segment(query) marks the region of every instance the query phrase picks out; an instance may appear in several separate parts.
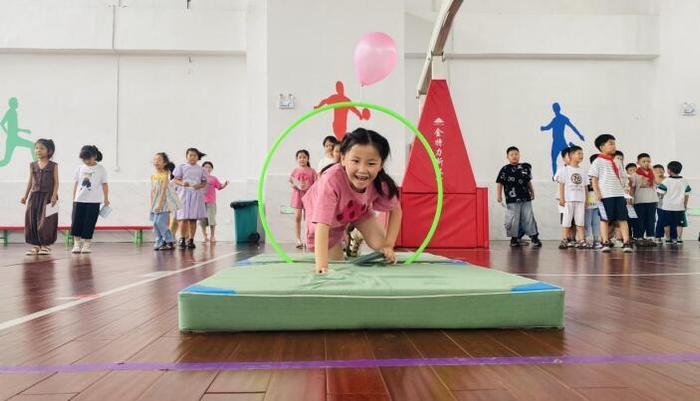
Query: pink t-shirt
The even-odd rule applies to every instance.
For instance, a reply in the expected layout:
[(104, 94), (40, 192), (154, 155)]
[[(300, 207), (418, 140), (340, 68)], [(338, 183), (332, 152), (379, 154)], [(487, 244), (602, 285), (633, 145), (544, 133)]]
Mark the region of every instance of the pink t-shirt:
[(349, 223), (360, 221), (372, 216), (374, 211), (390, 211), (397, 206), (398, 200), (397, 196), (390, 198), (379, 194), (372, 184), (362, 194), (353, 190), (342, 165), (338, 164), (328, 169), (310, 189), (302, 199), (309, 223), (314, 224), (320, 223), (329, 225), (331, 229), (346, 227)]
[(216, 203), (216, 191), (222, 188), (222, 184), (216, 177), (212, 175), (208, 175), (207, 178), (208, 186), (207, 184), (206, 191), (204, 197), (205, 204), (209, 204)]
[(305, 192), (309, 189), (314, 182), (316, 177), (316, 171), (309, 167), (297, 167), (291, 172), (290, 177), (295, 185), (295, 189), (300, 191)]

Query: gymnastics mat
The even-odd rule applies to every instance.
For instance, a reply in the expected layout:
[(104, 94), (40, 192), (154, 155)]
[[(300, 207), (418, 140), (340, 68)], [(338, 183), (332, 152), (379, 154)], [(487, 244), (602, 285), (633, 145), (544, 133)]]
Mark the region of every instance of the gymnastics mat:
[[(413, 264), (357, 266), (350, 261), (330, 263), (328, 274), (314, 275), (313, 253), (289, 255), (298, 263), (290, 264), (281, 261), (277, 255), (263, 254), (237, 263), (231, 267), (179, 292), (179, 330), (209, 332), (344, 329), (423, 329), (563, 327), (564, 307), (564, 290), (554, 285), (425, 253)], [(397, 253), (398, 260), (407, 260), (409, 253)]]

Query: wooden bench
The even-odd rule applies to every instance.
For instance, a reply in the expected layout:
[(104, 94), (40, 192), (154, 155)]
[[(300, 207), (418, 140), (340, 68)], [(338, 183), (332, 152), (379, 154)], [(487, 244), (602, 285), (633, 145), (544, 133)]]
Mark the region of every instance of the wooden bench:
[[(153, 225), (144, 226), (142, 225), (127, 225), (123, 226), (96, 226), (94, 231), (133, 231), (133, 244), (143, 244), (143, 230), (153, 230)], [(24, 226), (0, 226), (0, 233), (1, 231), (0, 239), (2, 239), (4, 245), (8, 245), (9, 241), (9, 233), (12, 231), (24, 231)], [(72, 245), (73, 241), (73, 236), (70, 235), (71, 226), (59, 226), (58, 231), (64, 235), (65, 245)]]

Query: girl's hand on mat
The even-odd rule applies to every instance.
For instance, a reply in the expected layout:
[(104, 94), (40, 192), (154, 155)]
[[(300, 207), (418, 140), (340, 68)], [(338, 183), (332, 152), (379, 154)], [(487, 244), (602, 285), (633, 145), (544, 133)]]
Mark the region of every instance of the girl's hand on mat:
[(316, 274), (324, 274), (328, 272), (328, 266), (316, 266)]
[(396, 264), (397, 260), (396, 259), (395, 251), (394, 251), (393, 247), (385, 247), (383, 250), (385, 261), (392, 264)]

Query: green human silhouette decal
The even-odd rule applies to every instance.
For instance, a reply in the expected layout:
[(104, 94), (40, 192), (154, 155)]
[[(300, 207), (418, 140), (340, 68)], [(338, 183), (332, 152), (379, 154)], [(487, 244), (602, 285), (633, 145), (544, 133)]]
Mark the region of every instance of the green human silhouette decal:
[(26, 139), (19, 137), (20, 131), (31, 135), (31, 131), (27, 129), (19, 128), (18, 124), (17, 109), (19, 105), (17, 98), (13, 97), (8, 100), (9, 108), (0, 122), (0, 126), (7, 136), (5, 148), (5, 154), (2, 160), (0, 160), (0, 168), (10, 163), (15, 148), (19, 147), (23, 147), (27, 148), (32, 156), (33, 161), (37, 159), (34, 153), (34, 143)]

